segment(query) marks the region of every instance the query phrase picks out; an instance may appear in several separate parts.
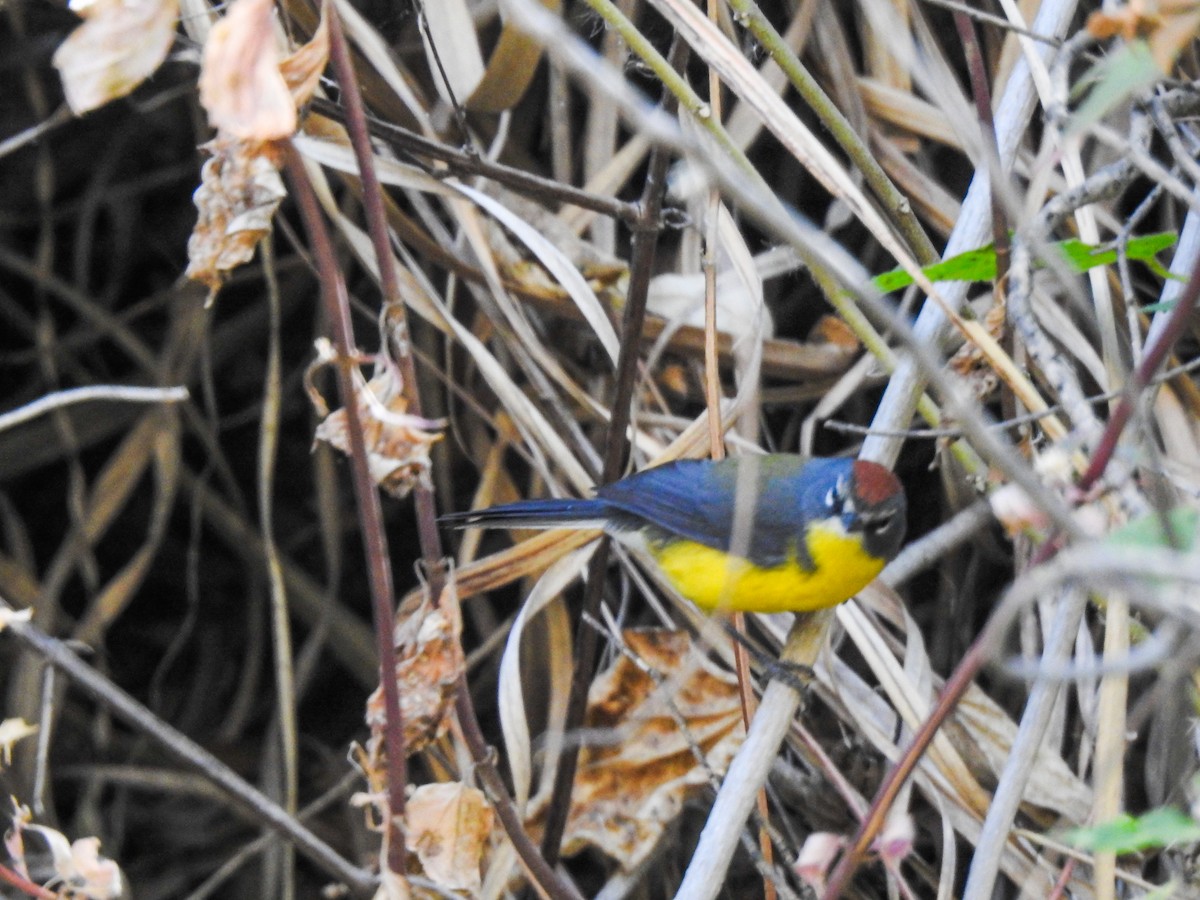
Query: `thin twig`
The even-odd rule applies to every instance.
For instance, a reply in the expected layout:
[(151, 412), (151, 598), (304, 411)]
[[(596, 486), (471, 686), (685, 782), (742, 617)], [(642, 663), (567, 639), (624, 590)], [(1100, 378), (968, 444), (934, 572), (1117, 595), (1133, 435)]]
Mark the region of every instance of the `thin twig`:
[(143, 403), (175, 403), (190, 399), (187, 387), (158, 388), (117, 385), (94, 385), (59, 391), (45, 396), (8, 412), (0, 415), (0, 432), (13, 428), (48, 412), (81, 402), (100, 401)]
[(66, 675), (87, 693), (140, 733), (146, 734), (174, 756), (203, 775), (255, 820), (292, 842), (301, 853), (321, 869), (344, 883), (360, 895), (370, 896), (377, 887), (377, 879), (369, 872), (354, 866), (283, 809), (257, 790), (209, 752), (161, 720), (148, 709), (86, 663), (61, 641), (51, 637), (32, 624), (12, 620), (8, 629), (19, 641)]
[[(609, 197), (589, 193), (580, 189), (487, 159), (479, 155), (465, 152), (431, 140), (402, 127), (373, 117), (367, 117), (368, 131), (382, 142), (411, 156), (432, 158), (445, 164), (452, 174), (484, 177), (539, 200), (577, 206), (629, 223), (636, 222), (640, 214), (637, 205)], [(314, 111), (340, 122), (346, 122), (346, 110), (331, 101), (318, 98), (311, 104)]]
[[(349, 368), (356, 354), (347, 293), (319, 205), (303, 163), (296, 151), (288, 146), (284, 164), (292, 185), (292, 193), (304, 221), (318, 270), (326, 318), (341, 362), (333, 367), (346, 416), (352, 478), (361, 533), (365, 551), (385, 709), (384, 733), (388, 771), (389, 815), (387, 840), (390, 870), (402, 873), (405, 849), (401, 815), (406, 781), (406, 755), (395, 674), (393, 606), (394, 598), (387, 545), (377, 488), (370, 474), (358, 402)], [(331, 24), (337, 20), (331, 11)]]

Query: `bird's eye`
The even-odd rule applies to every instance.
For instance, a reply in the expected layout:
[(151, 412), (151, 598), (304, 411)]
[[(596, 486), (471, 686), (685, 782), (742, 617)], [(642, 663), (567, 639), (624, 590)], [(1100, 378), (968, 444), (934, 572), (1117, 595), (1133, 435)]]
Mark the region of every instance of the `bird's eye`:
[(872, 533), (877, 534), (884, 532), (891, 526), (895, 518), (894, 511), (885, 511), (874, 515), (867, 519), (865, 523), (866, 530)]

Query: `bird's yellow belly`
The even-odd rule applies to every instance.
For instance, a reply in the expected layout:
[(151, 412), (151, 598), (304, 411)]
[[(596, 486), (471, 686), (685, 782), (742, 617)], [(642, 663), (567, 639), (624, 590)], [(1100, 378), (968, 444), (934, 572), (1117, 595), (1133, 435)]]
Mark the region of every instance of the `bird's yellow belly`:
[(813, 562), (812, 570), (804, 568), (796, 558), (776, 567), (762, 568), (743, 558), (688, 540), (677, 540), (651, 544), (649, 550), (669, 581), (680, 594), (706, 611), (776, 612), (817, 610), (844, 602), (873, 580), (883, 568), (884, 560), (866, 554), (859, 536), (849, 536), (834, 529), (810, 528), (806, 547)]

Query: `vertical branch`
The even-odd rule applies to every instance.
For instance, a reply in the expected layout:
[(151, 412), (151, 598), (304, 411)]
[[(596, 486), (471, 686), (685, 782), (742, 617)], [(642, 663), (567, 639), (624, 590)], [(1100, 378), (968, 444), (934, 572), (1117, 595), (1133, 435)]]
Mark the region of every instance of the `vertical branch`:
[[(354, 343), (347, 292), (335, 259), (332, 243), (316, 197), (298, 153), (289, 143), (285, 149), (285, 168), (313, 250), (321, 286), (321, 296), (340, 362), (334, 368), (340, 396), (347, 416), (350, 465), (361, 534), (364, 540), (386, 719), (384, 735), (387, 763), (389, 820), (386, 825), (389, 869), (403, 874), (405, 843), (402, 824), (407, 776), (406, 756), (395, 671), (393, 628), (394, 590), (380, 503), (376, 486), (370, 475), (359, 409), (349, 368), (354, 358)], [(335, 14), (331, 11), (331, 32), (341, 35)]]
[[(258, 470), (260, 519), (270, 592), (271, 630), (273, 648), (282, 774), (282, 805), (289, 814), (296, 814), (298, 805), (298, 730), (292, 639), (282, 566), (274, 533), (274, 489), (282, 402), (281, 347), (282, 311), (272, 240), (269, 234), (261, 244), (264, 275), (267, 285), (269, 324), (267, 362), (261, 423)], [(294, 852), (290, 844), (284, 844), (281, 852), (282, 864), (280, 896), (289, 899), (295, 896)]]
[[(400, 370), (410, 413), (423, 416), (414, 361), (409, 345), (407, 317), (391, 247), (381, 188), (374, 166), (367, 121), (351, 61), (349, 49), (337, 15), (330, 10), (331, 61), (343, 94), (347, 127), (362, 179), (364, 211), (380, 275), (381, 288), (389, 322), (393, 357)], [(544, 861), (527, 834), (494, 763), (476, 716), (465, 675), (460, 675), (456, 698), (456, 711), (462, 734), (475, 765), (477, 775), (533, 884), (543, 896), (564, 900), (577, 900), (579, 894)], [(375, 599), (376, 632), (385, 676), (382, 683), (387, 721), (385, 736), (388, 757), (389, 801), (393, 816), (390, 862), (394, 871), (403, 872), (403, 835), (399, 819), (403, 809), (403, 787), (407, 778), (394, 661), (390, 571), (387, 567), (386, 547), (381, 536), (378, 559), (387, 573), (387, 600)], [(436, 509), (432, 491), (419, 485), (414, 490), (419, 541), (431, 596), (437, 600), (443, 596), (442, 548), (436, 520)], [(350, 436), (362, 444), (355, 417), (349, 420)], [(382, 534), (382, 525), (363, 525), (364, 535)], [(371, 498), (378, 513), (378, 497), (371, 485)], [(360, 449), (351, 441), (357, 467)], [(346, 410), (356, 416), (356, 408), (347, 402)], [(344, 287), (338, 279), (338, 290), (344, 301)]]
[(982, 151), (991, 183), (990, 191), (993, 240), (996, 258), (996, 285), (999, 292), (1007, 274), (1009, 251), (1008, 219), (998, 181), (1005, 176), (1000, 160), (995, 121), (992, 110), (992, 101), (982, 49), (971, 16), (958, 10), (954, 15), (955, 25), (963, 45), (963, 51), (971, 83), (972, 94), (984, 139)]
[[(341, 90), (346, 113), (346, 126), (359, 168), (363, 191), (362, 199), (367, 226), (379, 270), (382, 294), (392, 327), (392, 350), (403, 381), (403, 389), (409, 412), (420, 418), (423, 414), (414, 359), (409, 350), (407, 317), (391, 248), (381, 185), (375, 170), (365, 112), (345, 36), (335, 9), (330, 9), (330, 58)], [(440, 595), (442, 547), (436, 523), (436, 510), (432, 491), (419, 485), (414, 490), (419, 540), (423, 559), (430, 581), (430, 593), (435, 599)]]
[[(634, 225), (628, 290), (623, 322), (614, 396), (602, 470), (602, 480), (609, 483), (619, 477), (625, 460), (628, 430), (649, 286), (656, 252), (670, 153), (663, 145), (656, 145), (652, 153), (641, 199), (639, 221)], [(598, 648), (597, 632), (587, 623), (598, 620), (610, 544), (605, 536), (590, 562), (583, 611), (577, 631), (578, 651), (564, 727), (568, 734), (582, 725), (586, 710), (587, 696)], [(570, 806), (570, 795), (578, 763), (579, 742), (565, 743), (557, 771), (548, 809), (541, 853), (551, 865), (556, 864)], [(688, 53), (687, 43), (676, 34), (669, 55), (669, 62), (676, 71), (683, 67)], [(672, 93), (666, 91), (661, 106), (665, 112), (674, 113), (677, 103)]]

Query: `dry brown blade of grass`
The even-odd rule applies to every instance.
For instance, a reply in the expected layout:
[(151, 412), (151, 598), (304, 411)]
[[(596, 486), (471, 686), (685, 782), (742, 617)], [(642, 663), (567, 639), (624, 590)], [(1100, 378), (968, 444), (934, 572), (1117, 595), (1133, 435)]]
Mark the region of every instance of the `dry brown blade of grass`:
[(891, 132), (897, 131), (932, 140), (952, 149), (963, 150), (963, 143), (960, 134), (951, 124), (946, 113), (939, 107), (893, 85), (882, 84), (871, 78), (858, 78), (857, 85), (868, 112), (890, 127)]

